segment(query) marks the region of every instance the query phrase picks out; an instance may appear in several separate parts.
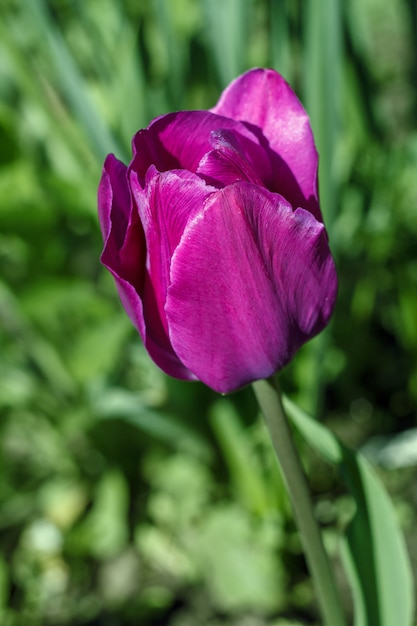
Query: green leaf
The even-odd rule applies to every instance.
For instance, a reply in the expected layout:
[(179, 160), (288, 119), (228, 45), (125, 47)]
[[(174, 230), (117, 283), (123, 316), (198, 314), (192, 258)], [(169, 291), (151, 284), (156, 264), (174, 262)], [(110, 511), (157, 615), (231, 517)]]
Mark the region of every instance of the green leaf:
[(245, 432), (238, 415), (232, 403), (224, 399), (213, 405), (210, 415), (211, 423), (227, 464), (237, 493), (242, 502), (256, 513), (263, 515), (269, 509), (268, 495), (266, 491), (266, 485), (260, 470), (256, 465), (253, 453), (251, 454), (249, 443), (245, 436)]
[(122, 419), (144, 432), (155, 438), (175, 446), (180, 446), (206, 458), (210, 455), (210, 448), (198, 433), (184, 425), (169, 414), (148, 408), (137, 394), (120, 388), (111, 388), (103, 391), (99, 386), (92, 398), (92, 409), (99, 420)]
[(316, 422), (291, 402), (288, 398), (284, 398), (284, 406), (291, 420), (299, 431), (309, 443), (324, 459), (338, 467), (341, 478), (355, 500), (356, 512), (346, 530), (342, 545), (342, 558), (352, 587), (355, 609), (355, 626), (410, 626), (412, 620), (414, 605), (412, 573), (403, 537), (398, 524), (393, 506), (382, 485), (372, 467), (362, 455), (347, 448), (324, 426)]
[(129, 533), (127, 524), (129, 501), (129, 491), (127, 482), (123, 474), (118, 469), (107, 471), (96, 486), (92, 509), (78, 533), (77, 539), (84, 550), (100, 559), (106, 559), (114, 557), (127, 546)]

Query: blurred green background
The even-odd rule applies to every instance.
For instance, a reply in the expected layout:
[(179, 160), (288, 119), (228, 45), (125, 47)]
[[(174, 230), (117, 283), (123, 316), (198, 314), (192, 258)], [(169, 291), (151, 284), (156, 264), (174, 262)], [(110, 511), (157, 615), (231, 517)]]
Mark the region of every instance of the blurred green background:
[[(101, 240), (96, 213), (96, 192), (103, 159), (109, 151), (128, 162), (132, 135), (157, 115), (176, 109), (209, 108), (229, 81), (251, 66), (273, 66), (292, 84), (310, 114), (321, 158), (320, 183), (323, 210), (340, 276), (339, 300), (330, 329), (303, 349), (281, 375), (284, 390), (354, 447), (364, 447), (393, 498), (416, 570), (417, 456), (417, 4), (411, 0), (56, 0), (0, 0), (0, 623), (5, 626), (141, 626), (280, 626), (317, 623), (313, 593), (282, 482), (250, 388), (223, 399), (201, 385), (170, 380), (151, 363), (119, 303), (111, 276), (100, 265)], [(317, 511), (350, 612), (351, 597), (337, 558), (337, 535), (352, 514), (352, 503), (327, 465), (300, 445), (309, 473)]]

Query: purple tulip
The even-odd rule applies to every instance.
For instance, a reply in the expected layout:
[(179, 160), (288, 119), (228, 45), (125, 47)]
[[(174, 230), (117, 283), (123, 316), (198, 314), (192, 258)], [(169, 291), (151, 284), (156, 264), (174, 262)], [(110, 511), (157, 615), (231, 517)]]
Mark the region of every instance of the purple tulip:
[(133, 158), (128, 167), (109, 154), (105, 162), (98, 195), (100, 221), (105, 243), (101, 260), (114, 276), (123, 305), (142, 338), (151, 357), (164, 372), (181, 379), (200, 380), (218, 392), (228, 393), (260, 378), (268, 377), (287, 364), (300, 346), (323, 329), (329, 321), (336, 298), (337, 278), (319, 205), (317, 179), (318, 158), (307, 114), (286, 81), (273, 70), (253, 69), (231, 83), (211, 111), (183, 111), (160, 116), (133, 137)]

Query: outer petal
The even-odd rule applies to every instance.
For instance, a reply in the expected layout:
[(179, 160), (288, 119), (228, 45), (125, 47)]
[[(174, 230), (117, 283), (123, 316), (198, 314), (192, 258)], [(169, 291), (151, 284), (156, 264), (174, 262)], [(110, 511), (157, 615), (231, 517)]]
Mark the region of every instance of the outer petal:
[(145, 246), (143, 230), (137, 216), (132, 210), (130, 192), (126, 176), (127, 167), (113, 156), (109, 155), (105, 162), (99, 186), (98, 197), (99, 217), (105, 243), (101, 258), (102, 263), (111, 271), (116, 280), (121, 299), (128, 314), (134, 324), (142, 334), (144, 330), (140, 301), (137, 295), (137, 291), (143, 282)]
[(171, 259), (189, 221), (195, 219), (202, 210), (206, 199), (214, 190), (194, 174), (181, 170), (159, 173), (154, 167), (148, 172), (146, 188), (142, 190), (135, 173), (131, 172), (131, 186), (146, 241), (146, 253), (144, 281), (139, 293), (142, 302), (144, 323), (146, 330), (144, 341), (151, 355), (160, 367), (169, 374), (182, 378), (195, 378), (183, 365), (173, 373), (172, 364), (160, 359), (154, 348), (158, 346), (168, 354), (174, 353), (170, 340), (165, 310), (166, 296), (170, 280), (170, 269)]
[(113, 233), (119, 249), (122, 246), (125, 234), (127, 221), (128, 221), (130, 212), (130, 195), (126, 179), (127, 167), (112, 154), (106, 157), (98, 190), (98, 208), (100, 224), (104, 241), (106, 242), (112, 229), (112, 208), (119, 215), (119, 219), (114, 226)]
[(171, 262), (171, 282), (165, 307), (173, 347), (180, 359), (198, 378), (217, 391), (230, 392), (256, 379), (267, 377), (287, 363), (301, 344), (321, 330), (329, 320), (336, 297), (337, 279), (324, 228), (309, 212), (300, 209), (295, 212), (283, 198), (260, 187), (242, 182), (216, 192), (207, 199), (204, 213), (198, 215), (185, 231)]
[(143, 308), (143, 300), (147, 297), (146, 311), (152, 308), (154, 297), (152, 293), (148, 294), (148, 283), (146, 271), (146, 245), (144, 231), (137, 212), (133, 207), (126, 174), (128, 169), (112, 155), (106, 158), (98, 193), (99, 213), (105, 244), (101, 260), (114, 276), (122, 304), (133, 323), (138, 330), (149, 353), (155, 362), (167, 373), (178, 378), (191, 379), (196, 378), (184, 366), (174, 352), (165, 331), (161, 327), (159, 319), (153, 320), (150, 328), (148, 328), (148, 320)]
[(134, 158), (129, 168), (137, 173), (140, 184), (144, 186), (145, 177), (149, 167), (153, 165), (160, 171), (165, 171), (181, 168), (195, 173), (203, 156), (212, 149), (210, 141), (212, 132), (222, 129), (234, 131), (247, 139), (248, 147), (253, 144), (255, 151), (259, 143), (258, 139), (245, 125), (233, 120), (205, 111), (183, 111), (165, 115), (154, 120), (147, 129), (139, 131), (133, 139), (133, 148)]
[(270, 69), (253, 69), (234, 80), (223, 92), (217, 104), (212, 110), (216, 114), (245, 122), (249, 125), (259, 128), (269, 144), (270, 149), (275, 153), (275, 179), (269, 181), (268, 188), (284, 195), (294, 207), (303, 206), (312, 212), (317, 218), (321, 219), (318, 201), (317, 177), (318, 157), (307, 113), (290, 87), (278, 73)]

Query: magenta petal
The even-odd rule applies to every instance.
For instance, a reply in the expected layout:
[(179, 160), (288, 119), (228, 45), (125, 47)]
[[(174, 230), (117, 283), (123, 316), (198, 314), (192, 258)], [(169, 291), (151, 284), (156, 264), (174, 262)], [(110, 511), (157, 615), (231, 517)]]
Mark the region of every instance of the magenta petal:
[[(142, 189), (134, 173), (131, 173), (131, 186), (146, 241), (146, 257), (142, 264), (146, 268), (143, 286), (140, 292), (143, 308), (143, 316), (146, 329), (145, 344), (153, 358), (164, 371), (181, 378), (195, 378), (185, 367), (177, 364), (175, 373), (173, 373), (172, 362), (167, 363), (157, 358), (149, 342), (164, 349), (168, 354), (173, 352), (170, 340), (165, 310), (165, 302), (170, 280), (170, 268), (171, 258), (183, 234), (187, 223), (195, 218), (203, 209), (205, 200), (214, 190), (194, 174), (181, 170), (159, 173), (153, 167), (147, 178), (146, 189)], [(178, 374), (178, 367), (181, 371), (181, 375)]]
[(256, 184), (263, 185), (263, 179), (270, 170), (270, 164), (264, 151), (260, 146), (248, 141), (236, 133), (222, 129), (212, 132), (211, 141), (213, 150), (204, 155), (196, 172), (219, 188), (242, 180)]
[(167, 329), (164, 310), (166, 295), (170, 280), (170, 266), (172, 256), (185, 230), (187, 223), (193, 220), (195, 216), (202, 212), (205, 200), (215, 190), (203, 182), (198, 176), (184, 170), (173, 170), (169, 172), (159, 173), (152, 167), (154, 174), (147, 179), (146, 189), (142, 190), (134, 173), (131, 173), (131, 187), (137, 206), (139, 217), (144, 229), (146, 244), (146, 272), (150, 287), (155, 293), (155, 298), (163, 325)]
[(136, 212), (132, 210), (132, 201), (127, 179), (127, 169), (125, 165), (116, 159), (113, 155), (109, 155), (105, 162), (99, 188), (98, 196), (99, 216), (105, 243), (101, 260), (111, 271), (129, 282), (139, 290), (143, 280), (142, 261), (145, 251), (145, 244), (143, 230)]
[[(175, 354), (159, 317), (154, 294), (149, 288), (149, 280), (145, 272), (146, 252), (145, 234), (136, 207), (133, 208), (128, 183), (126, 178), (127, 168), (111, 155), (106, 160), (99, 188), (99, 213), (105, 244), (101, 260), (114, 276), (121, 301), (132, 322), (139, 332), (146, 347), (153, 360), (167, 373), (178, 378), (191, 380), (195, 378), (181, 362)], [(156, 315), (152, 316), (152, 309), (156, 310)], [(148, 328), (149, 316), (152, 320)], [(145, 308), (142, 302), (146, 302)]]
[(148, 128), (138, 132), (133, 139), (133, 149), (134, 157), (130, 166), (138, 175), (138, 180), (142, 185), (149, 167), (153, 165), (160, 171), (166, 171), (174, 169), (185, 169), (195, 173), (203, 156), (212, 149), (210, 142), (212, 132), (221, 129), (232, 130), (255, 143), (259, 143), (252, 132), (241, 123), (206, 111), (183, 111), (162, 116), (153, 121)]
[[(290, 87), (278, 73), (269, 69), (253, 69), (234, 80), (224, 91), (212, 112), (244, 122), (259, 128), (268, 142), (271, 150), (277, 155), (275, 176), (278, 182), (270, 181), (267, 187), (282, 194), (292, 203), (293, 207), (302, 206), (309, 209), (317, 218), (321, 219), (318, 201), (317, 176), (318, 157), (307, 113)], [(296, 185), (291, 183), (286, 187), (286, 176), (284, 164), (288, 167)], [(304, 202), (300, 201), (297, 186), (304, 197)]]
[(117, 219), (113, 230), (114, 238), (118, 242), (119, 249), (122, 246), (125, 234), (126, 226), (130, 211), (130, 192), (127, 184), (126, 175), (127, 169), (125, 165), (121, 162), (112, 154), (109, 154), (105, 161), (98, 190), (98, 208), (100, 224), (104, 241), (106, 241), (112, 228), (112, 208), (117, 214)]
[(267, 377), (285, 365), (304, 342), (322, 329), (329, 319), (335, 302), (337, 279), (324, 228), (308, 211), (300, 210), (295, 212), (283, 198), (249, 183), (238, 183), (214, 193), (208, 198), (204, 212), (187, 227), (173, 257), (171, 265), (171, 280), (165, 307), (173, 348), (181, 360), (198, 378), (218, 392), (230, 392), (256, 379)]
[(126, 177), (127, 169), (125, 165), (116, 159), (113, 155), (109, 155), (105, 162), (98, 190), (98, 201), (99, 217), (104, 239), (104, 247), (101, 260), (114, 276), (122, 302), (130, 318), (141, 334), (145, 331), (141, 310), (141, 303), (136, 290), (143, 280), (141, 257), (144, 255), (145, 245), (142, 228), (137, 217), (132, 212), (132, 206), (130, 192)]

